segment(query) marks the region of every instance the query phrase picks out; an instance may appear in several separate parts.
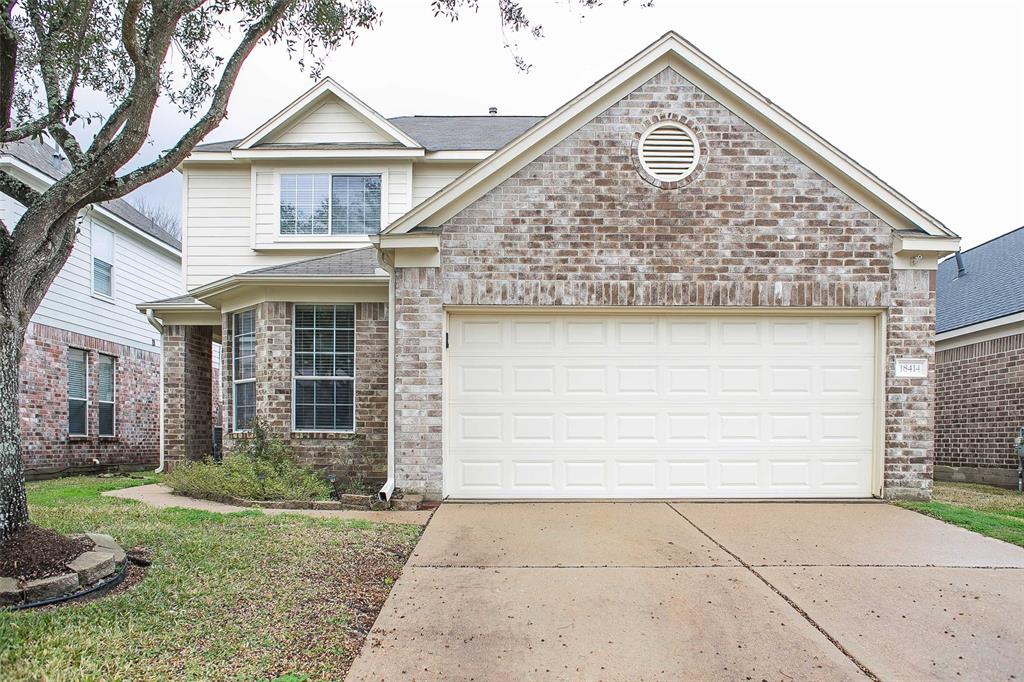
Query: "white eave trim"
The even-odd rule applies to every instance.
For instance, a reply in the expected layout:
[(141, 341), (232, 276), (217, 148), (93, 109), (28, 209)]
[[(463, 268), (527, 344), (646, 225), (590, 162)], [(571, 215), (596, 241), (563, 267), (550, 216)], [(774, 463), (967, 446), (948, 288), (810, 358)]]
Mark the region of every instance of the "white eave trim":
[(425, 151), (421, 148), (353, 148), (341, 149), (295, 148), (288, 149), (257, 147), (256, 148), (236, 149), (230, 152), (230, 159), (249, 159), (253, 158), (268, 159), (287, 159), (292, 160), (345, 158), (372, 159), (389, 158), (410, 159), (421, 158), (425, 156)]
[(237, 145), (235, 149), (244, 150), (250, 148), (285, 126), (326, 93), (331, 93), (354, 110), (361, 116), (390, 136), (407, 147), (418, 148), (419, 144), (389, 121), (331, 78), (327, 77), (320, 81), (250, 134)]
[(156, 302), (142, 303), (135, 305), (136, 309), (143, 313), (150, 311), (162, 313), (169, 312), (217, 312), (217, 309), (202, 302), (198, 301), (191, 303), (164, 303)]
[(389, 275), (384, 274), (364, 275), (328, 276), (324, 275), (234, 275), (199, 287), (189, 292), (193, 297), (200, 299), (223, 293), (231, 289), (250, 285), (263, 286), (267, 285), (280, 286), (300, 285), (305, 286), (322, 286), (350, 284), (386, 284), (389, 280)]
[(418, 226), (438, 227), (466, 206), (577, 129), (610, 104), (665, 68), (673, 68), (721, 101), (725, 106), (873, 211), (896, 229), (913, 229), (937, 236), (956, 237), (955, 233), (749, 86), (674, 32), (669, 32), (536, 125), (387, 227), (383, 233), (404, 233)]

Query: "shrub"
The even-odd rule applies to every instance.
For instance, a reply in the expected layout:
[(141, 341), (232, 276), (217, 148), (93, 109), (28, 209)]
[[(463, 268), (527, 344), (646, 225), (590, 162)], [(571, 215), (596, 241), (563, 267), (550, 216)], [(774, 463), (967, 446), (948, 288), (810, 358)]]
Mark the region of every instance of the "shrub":
[(251, 437), (240, 442), (234, 452), (226, 455), (220, 465), (208, 460), (181, 463), (171, 469), (165, 478), (165, 483), (178, 493), (200, 497), (214, 495), (259, 500), (321, 500), (330, 498), (331, 486), (314, 471), (299, 464), (283, 442), (268, 437), (264, 426), (258, 420), (253, 426)]

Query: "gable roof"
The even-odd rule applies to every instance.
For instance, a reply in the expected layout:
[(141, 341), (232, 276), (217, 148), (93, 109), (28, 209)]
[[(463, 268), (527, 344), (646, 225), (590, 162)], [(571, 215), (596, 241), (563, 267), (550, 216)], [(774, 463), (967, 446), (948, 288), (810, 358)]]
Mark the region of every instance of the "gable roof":
[[(0, 154), (7, 154), (25, 164), (41, 174), (54, 181), (71, 171), (71, 164), (58, 153), (55, 148), (39, 140), (22, 140), (3, 144), (0, 148)], [(116, 199), (98, 204), (139, 231), (178, 251), (182, 250), (180, 240), (146, 216), (124, 199)]]
[(957, 259), (952, 257), (940, 262), (936, 278), (936, 333), (942, 333), (1003, 317), (1024, 311), (1024, 226), (961, 253), (965, 271), (959, 276)]
[(321, 80), (299, 97), (231, 148), (248, 149), (268, 139), (276, 133), (287, 129), (292, 123), (306, 114), (325, 97), (334, 96), (352, 109), (363, 118), (404, 147), (419, 148), (419, 144), (405, 133), (332, 79), (328, 77)]
[(428, 199), (388, 226), (383, 233), (401, 234), (420, 226), (437, 227), (481, 196), (667, 67), (675, 70), (870, 210), (895, 229), (920, 231), (929, 235), (951, 237), (957, 236), (940, 222), (710, 58), (676, 33), (670, 31), (612, 72)]
[[(491, 151), (499, 149), (542, 120), (543, 116), (464, 116), (460, 115), (438, 116), (415, 115), (387, 119), (402, 130), (427, 151)], [(205, 152), (229, 152), (242, 142), (240, 138), (197, 145), (194, 151)], [(315, 144), (301, 145), (274, 143), (261, 143), (253, 146), (257, 148), (318, 148), (324, 146)], [(363, 149), (374, 145), (360, 144), (355, 146)]]
[(542, 116), (417, 116), (394, 117), (389, 120), (407, 133), (426, 149), (433, 151), (498, 150), (542, 120)]

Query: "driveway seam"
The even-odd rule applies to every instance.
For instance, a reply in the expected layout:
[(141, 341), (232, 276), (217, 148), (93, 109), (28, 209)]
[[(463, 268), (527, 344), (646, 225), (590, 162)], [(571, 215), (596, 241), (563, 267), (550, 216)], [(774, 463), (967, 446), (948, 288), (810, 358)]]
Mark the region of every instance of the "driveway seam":
[(667, 504), (670, 508), (681, 518), (725, 552), (751, 573), (788, 604), (806, 621), (820, 633), (858, 668), (862, 673), (875, 682), (880, 682), (880, 678), (858, 659), (822, 626), (815, 621), (804, 609), (735, 553), (731, 551), (692, 521), (672, 504)]
[(415, 568), (424, 568), (443, 569), (458, 568), (481, 569), (656, 569), (660, 570), (669, 569), (684, 569), (689, 568), (700, 569), (727, 568), (736, 569), (742, 566), (733, 564), (689, 564), (653, 565), (649, 564), (639, 565), (614, 565), (610, 564), (602, 565), (589, 564), (571, 565), (551, 565), (529, 564), (524, 565), (512, 564), (465, 565), (459, 564), (416, 564), (408, 563), (407, 566)]

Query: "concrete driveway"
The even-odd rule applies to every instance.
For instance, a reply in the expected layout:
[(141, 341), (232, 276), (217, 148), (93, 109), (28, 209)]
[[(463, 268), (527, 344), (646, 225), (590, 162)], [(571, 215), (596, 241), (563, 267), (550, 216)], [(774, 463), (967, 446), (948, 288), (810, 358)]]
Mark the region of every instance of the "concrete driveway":
[(443, 504), (434, 515), (349, 674), (349, 680), (652, 680), (709, 679), (764, 680), (911, 679), (1020, 680), (1024, 669), (1024, 550), (896, 507), (877, 503), (534, 503), (528, 504)]

